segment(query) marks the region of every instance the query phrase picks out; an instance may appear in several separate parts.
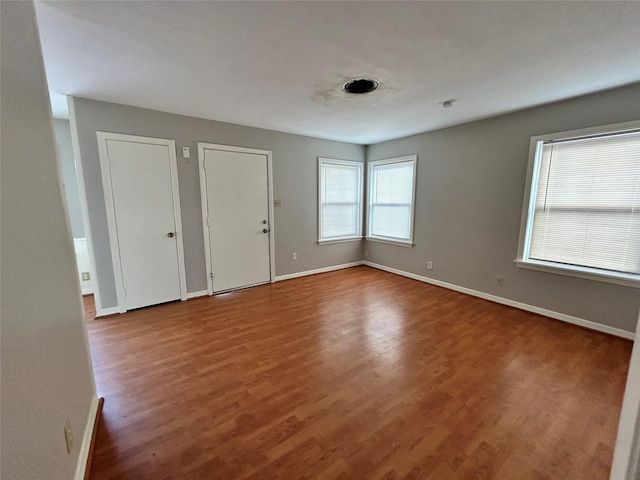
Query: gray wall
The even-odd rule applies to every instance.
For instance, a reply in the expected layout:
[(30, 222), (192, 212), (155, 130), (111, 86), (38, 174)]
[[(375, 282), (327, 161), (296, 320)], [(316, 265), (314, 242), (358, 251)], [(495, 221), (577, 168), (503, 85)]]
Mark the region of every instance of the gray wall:
[[(7, 480), (44, 479), (69, 479), (74, 477), (85, 427), (91, 427), (88, 417), (95, 391), (72, 241), (60, 182), (47, 88), (34, 11), (32, 2), (4, 2), (0, 3), (1, 33), (0, 68), (2, 72), (1, 93), (1, 155), (2, 159), (1, 192), (1, 329), (1, 403), (2, 407), (0, 477)], [(71, 421), (75, 439), (71, 454), (66, 451), (63, 429), (67, 418)]]
[[(518, 268), (514, 263), (517, 254), (530, 136), (640, 119), (640, 83), (631, 86), (440, 130), (374, 145), (367, 148), (367, 161), (418, 153), (415, 229), (415, 245), (412, 249), (366, 241), (367, 260), (406, 271), (632, 332), (635, 328), (640, 302), (640, 290), (627, 287)], [(504, 276), (504, 287), (496, 285), (496, 276)], [(427, 261), (433, 261), (433, 270), (426, 270)], [(464, 102), (460, 101), (455, 108), (464, 108)]]
[(76, 171), (74, 157), (71, 140), (70, 125), (68, 120), (62, 119), (53, 119), (54, 130), (57, 147), (58, 157), (61, 165), (61, 169), (67, 206), (73, 238), (84, 238), (85, 236)]
[[(317, 156), (360, 161), (364, 161), (364, 147), (355, 145), (195, 118), (80, 98), (74, 99), (85, 185), (102, 307), (107, 308), (117, 305), (110, 252), (96, 132), (101, 131), (163, 138), (175, 140), (178, 153), (178, 170), (188, 292), (207, 290), (197, 152), (197, 142), (208, 142), (269, 150), (273, 152), (274, 198), (282, 200), (284, 206), (274, 209), (275, 227), (276, 276), (362, 260), (362, 242), (356, 242), (317, 246)], [(182, 158), (182, 146), (191, 147), (191, 159)], [(293, 262), (290, 255), (295, 251), (299, 259)]]

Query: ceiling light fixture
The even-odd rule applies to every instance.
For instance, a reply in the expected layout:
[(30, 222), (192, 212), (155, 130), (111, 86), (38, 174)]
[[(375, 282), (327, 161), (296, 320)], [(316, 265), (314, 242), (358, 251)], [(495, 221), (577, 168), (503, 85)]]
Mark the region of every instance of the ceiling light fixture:
[(342, 88), (346, 93), (355, 94), (364, 94), (373, 91), (379, 87), (379, 82), (373, 79), (361, 78), (351, 80), (345, 83)]

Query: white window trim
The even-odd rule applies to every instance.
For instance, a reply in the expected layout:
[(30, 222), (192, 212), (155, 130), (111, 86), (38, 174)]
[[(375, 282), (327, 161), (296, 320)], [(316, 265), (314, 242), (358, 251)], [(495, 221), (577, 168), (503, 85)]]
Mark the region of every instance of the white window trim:
[[(318, 157), (318, 245), (323, 245), (357, 241), (361, 241), (363, 238), (362, 232), (363, 228), (363, 210), (362, 206), (364, 187), (363, 162), (358, 161), (334, 159), (322, 157)], [(343, 165), (353, 167), (358, 167), (359, 174), (358, 197), (358, 224), (357, 229), (358, 233), (354, 235), (338, 237), (323, 238), (322, 225), (322, 166), (325, 165)]]
[[(368, 162), (367, 181), (367, 221), (366, 240), (405, 247), (411, 248), (413, 247), (415, 216), (415, 203), (417, 175), (417, 154), (412, 155), (378, 160)], [(411, 197), (410, 228), (410, 235), (409, 239), (405, 239), (376, 235), (371, 235), (371, 210), (372, 204), (371, 200), (372, 190), (371, 186), (372, 182), (373, 166), (384, 165), (396, 163), (412, 162), (413, 172), (412, 193)]]
[(640, 120), (622, 123), (535, 136), (531, 138), (522, 213), (517, 257), (514, 261), (518, 267), (551, 273), (609, 283), (631, 287), (640, 288), (640, 277), (635, 275), (602, 270), (594, 268), (576, 266), (546, 261), (528, 259), (533, 215), (535, 207), (535, 196), (537, 191), (539, 174), (539, 155), (541, 151), (538, 147), (543, 142), (555, 139), (569, 139), (626, 130), (634, 130), (640, 128)]

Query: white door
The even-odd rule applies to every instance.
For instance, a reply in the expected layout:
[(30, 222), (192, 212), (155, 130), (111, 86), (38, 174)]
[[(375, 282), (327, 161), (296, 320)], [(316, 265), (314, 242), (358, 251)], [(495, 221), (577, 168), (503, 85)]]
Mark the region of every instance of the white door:
[(175, 146), (171, 140), (150, 139), (98, 132), (103, 170), (103, 178), (112, 245), (112, 253), (120, 311), (186, 298), (182, 244), (175, 155)]
[(271, 251), (269, 175), (269, 152), (255, 153), (248, 149), (238, 149), (231, 151), (204, 147), (200, 143), (201, 169), (203, 192), (203, 213), (205, 217), (205, 247), (209, 250), (208, 255), (210, 278), (210, 289), (215, 293), (269, 282), (271, 278)]

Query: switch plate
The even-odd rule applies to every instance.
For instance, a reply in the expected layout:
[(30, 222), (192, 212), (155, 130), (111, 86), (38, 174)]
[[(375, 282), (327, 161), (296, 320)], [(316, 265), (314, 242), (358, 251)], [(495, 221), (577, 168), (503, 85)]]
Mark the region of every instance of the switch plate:
[(297, 253), (293, 252), (295, 253), (292, 253), (292, 260), (295, 260), (293, 261), (297, 260)]
[(190, 148), (188, 147), (183, 147), (183, 158), (187, 159), (190, 158)]
[(282, 207), (282, 200), (280, 199), (275, 199), (274, 202), (274, 206), (277, 207)]
[(89, 281), (90, 279), (90, 272), (82, 272), (82, 281)]

